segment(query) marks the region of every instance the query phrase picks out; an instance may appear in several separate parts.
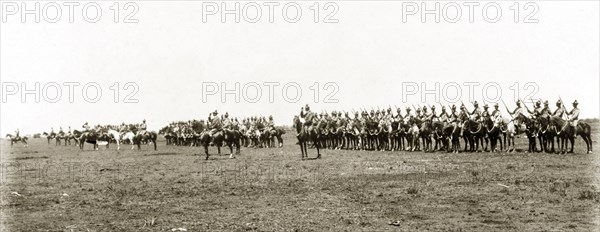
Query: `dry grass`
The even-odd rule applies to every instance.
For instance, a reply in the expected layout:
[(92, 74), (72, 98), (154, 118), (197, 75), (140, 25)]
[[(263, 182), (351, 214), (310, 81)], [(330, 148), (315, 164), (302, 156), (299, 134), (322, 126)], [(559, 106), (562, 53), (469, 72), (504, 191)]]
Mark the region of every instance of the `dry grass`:
[[(437, 231), (458, 230), (484, 231), (489, 230), (598, 230), (599, 201), (598, 182), (599, 167), (597, 155), (582, 154), (582, 140), (578, 139), (578, 154), (476, 153), (457, 154), (355, 151), (323, 151), (323, 160), (300, 161), (299, 151), (289, 133), (283, 149), (242, 149), (242, 155), (232, 160), (225, 156), (212, 156), (210, 160), (204, 161), (199, 148), (165, 146), (163, 141), (156, 152), (147, 147), (140, 151), (106, 149), (80, 151), (76, 148), (48, 146), (45, 139), (32, 139), (30, 148), (12, 147), (2, 142), (2, 179), (0, 201), (4, 226), (12, 231), (162, 231), (184, 228), (189, 231), (254, 230), (262, 231), (283, 230), (313, 231), (400, 230), (412, 231), (431, 230)], [(389, 221), (400, 221), (400, 227), (390, 226)], [(594, 134), (594, 141), (599, 141), (598, 134)], [(311, 158), (317, 155), (311, 149)]]

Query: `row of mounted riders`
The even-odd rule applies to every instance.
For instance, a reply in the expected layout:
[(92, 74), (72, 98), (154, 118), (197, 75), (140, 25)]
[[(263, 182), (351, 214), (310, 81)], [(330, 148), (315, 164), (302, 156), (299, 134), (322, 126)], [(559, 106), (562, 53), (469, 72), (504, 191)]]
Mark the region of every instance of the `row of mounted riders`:
[[(283, 147), (283, 134), (285, 134), (285, 129), (278, 127), (268, 129), (267, 128), (254, 130), (246, 130), (232, 129), (240, 133), (240, 146), (254, 148), (268, 148)], [(175, 132), (171, 131), (164, 133), (167, 145), (188, 146), (199, 146), (202, 144), (201, 135), (204, 133), (209, 133), (209, 131), (205, 130), (198, 132), (192, 129)], [(212, 145), (218, 145), (218, 143), (212, 143)], [(218, 135), (219, 131), (214, 132)], [(226, 131), (231, 129), (222, 129)]]
[[(521, 114), (512, 120), (506, 120), (497, 125), (490, 116), (479, 119), (464, 118), (455, 124), (438, 121), (424, 120), (414, 117), (406, 121), (393, 121), (388, 124), (368, 118), (341, 126), (334, 124), (320, 123), (312, 127), (310, 133), (305, 132), (305, 128), (296, 116), (295, 125), (299, 136), (308, 136), (300, 139), (311, 143), (312, 147), (332, 149), (361, 150), (414, 151), (422, 150), (426, 152), (443, 151), (458, 153), (460, 149), (460, 140), (462, 139), (464, 143), (463, 151), (477, 152), (484, 151), (515, 151), (515, 137), (523, 133), (528, 139), (528, 152), (555, 152), (566, 153), (568, 148), (568, 141), (571, 145), (569, 152), (573, 152), (575, 136), (579, 135), (586, 142), (588, 154), (592, 151), (591, 129), (588, 123), (580, 121), (575, 129), (568, 121), (558, 117), (549, 116), (532, 119)], [(555, 150), (555, 140), (558, 144)]]
[(152, 131), (144, 131), (130, 130), (121, 132), (111, 129), (94, 129), (90, 130), (84, 130), (80, 131), (76, 130), (72, 132), (46, 133), (48, 132), (41, 133), (46, 137), (49, 145), (51, 140), (55, 140), (55, 144), (58, 146), (64, 144), (64, 146), (71, 145), (79, 146), (81, 150), (84, 148), (84, 144), (87, 143), (93, 144), (93, 149), (98, 149), (99, 144), (103, 144), (101, 142), (106, 142), (106, 147), (109, 148), (110, 144), (113, 143), (117, 144), (117, 150), (120, 150), (120, 144), (128, 144), (132, 145), (131, 149), (133, 149), (136, 144), (140, 150), (142, 144), (154, 144), (154, 150), (157, 150), (156, 145), (157, 133)]
[(278, 148), (283, 146), (283, 134), (285, 134), (285, 129), (279, 127), (255, 129), (247, 130), (243, 128), (234, 128), (208, 129), (200, 124), (194, 126), (177, 129), (168, 126), (161, 129), (159, 133), (163, 134), (166, 140), (166, 145), (187, 146), (200, 146), (204, 147), (206, 158), (207, 160), (209, 156), (208, 149), (209, 146), (216, 146), (219, 156), (221, 153), (221, 146), (229, 147), (230, 151), (230, 157), (233, 158), (235, 146), (236, 154), (239, 154), (242, 146), (246, 147), (263, 148), (261, 147), (270, 148), (276, 147), (275, 143), (275, 139), (277, 139)]

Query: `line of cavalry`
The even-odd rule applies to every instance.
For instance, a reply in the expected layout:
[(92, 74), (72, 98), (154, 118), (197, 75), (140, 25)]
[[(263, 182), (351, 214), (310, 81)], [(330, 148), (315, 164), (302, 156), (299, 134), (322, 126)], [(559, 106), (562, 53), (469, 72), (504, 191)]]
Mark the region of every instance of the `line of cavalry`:
[[(528, 152), (573, 153), (575, 137), (581, 136), (587, 146), (587, 153), (592, 153), (591, 126), (579, 119), (578, 101), (572, 103), (573, 109), (568, 112), (560, 99), (556, 102), (557, 110), (550, 110), (548, 101), (535, 101), (533, 110), (520, 100), (516, 102), (516, 108), (511, 112), (502, 100), (510, 118), (503, 117), (498, 104), (494, 104), (494, 109), (490, 112), (486, 103), (481, 110), (477, 101), (472, 103), (473, 109), (469, 111), (463, 102), (458, 113), (455, 105), (449, 106), (450, 112), (446, 111), (446, 107), (441, 105), (440, 113), (436, 112), (435, 105), (419, 107), (412, 106), (414, 113), (407, 107), (404, 116), (398, 106), (394, 115), (391, 106), (386, 110), (372, 109), (369, 113), (363, 108), (360, 112), (352, 110), (354, 117), (348, 112), (315, 113), (311, 111), (309, 106), (302, 107), (299, 115), (294, 116), (293, 124), (303, 160), (308, 158), (308, 147), (316, 148), (317, 158), (321, 158), (320, 149), (398, 151), (421, 151), (428, 152), (443, 151), (457, 153), (461, 151), (461, 138), (464, 143), (463, 152), (510, 152), (515, 151), (515, 138), (523, 134), (528, 138)], [(286, 132), (285, 128), (274, 126), (272, 115), (268, 120), (263, 116), (244, 118), (240, 121), (236, 118), (230, 118), (227, 112), (219, 117), (217, 110), (209, 114), (207, 121), (197, 120), (173, 122), (156, 132), (146, 130), (146, 123), (115, 126), (97, 126), (92, 129), (85, 123), (82, 131), (74, 130), (44, 133), (48, 140), (55, 139), (58, 146), (64, 141), (65, 146), (73, 141), (83, 150), (84, 141), (93, 144), (95, 149), (104, 144), (108, 147), (111, 142), (116, 143), (119, 150), (121, 143), (128, 143), (141, 149), (141, 144), (153, 144), (156, 151), (157, 134), (165, 136), (167, 145), (184, 146), (203, 146), (207, 160), (209, 157), (208, 146), (216, 146), (220, 155), (222, 145), (230, 148), (230, 159), (240, 152), (240, 147), (268, 148), (284, 146), (282, 137)], [(20, 141), (26, 144), (27, 137), (18, 137), (18, 129), (15, 136), (7, 135), (12, 144)]]
[[(492, 113), (486, 103), (481, 110), (477, 101), (472, 102), (473, 109), (469, 111), (463, 102), (458, 113), (455, 105), (449, 106), (450, 112), (446, 111), (446, 107), (441, 105), (440, 114), (436, 113), (435, 105), (419, 107), (411, 106), (415, 113), (411, 114), (411, 108), (406, 108), (404, 116), (397, 106), (395, 115), (390, 105), (386, 110), (372, 110), (368, 113), (364, 108), (359, 111), (352, 110), (354, 117), (349, 116), (349, 112), (326, 112), (316, 113), (311, 111), (309, 106), (302, 107), (299, 115), (294, 116), (293, 124), (296, 131), (303, 159), (308, 158), (307, 147), (315, 147), (317, 151), (317, 159), (321, 157), (320, 148), (356, 150), (403, 151), (422, 151), (427, 152), (442, 151), (460, 153), (461, 139), (464, 143), (463, 152), (501, 152), (515, 152), (515, 138), (523, 134), (528, 138), (528, 152), (573, 153), (575, 137), (580, 136), (585, 141), (588, 154), (592, 152), (591, 128), (589, 124), (578, 119), (580, 111), (576, 100), (572, 103), (573, 109), (568, 112), (560, 99), (556, 103), (557, 109), (551, 112), (548, 101), (540, 100), (534, 103), (534, 109), (530, 110), (526, 104), (518, 99), (515, 110), (511, 111), (502, 100), (510, 118), (503, 117), (498, 104), (494, 104)], [(555, 140), (558, 146), (555, 150)], [(567, 152), (569, 142), (571, 146)]]
[[(145, 120), (140, 124), (123, 124), (119, 126), (111, 125), (90, 127), (87, 122), (82, 127), (82, 131), (70, 129), (65, 133), (61, 127), (57, 134), (52, 128), (50, 133), (44, 131), (43, 135), (47, 138), (49, 145), (51, 140), (55, 140), (56, 146), (63, 144), (65, 146), (73, 144), (83, 150), (85, 143), (93, 144), (94, 150), (98, 150), (98, 145), (106, 145), (107, 150), (111, 143), (116, 143), (119, 151), (121, 143), (131, 144), (131, 150), (136, 146), (141, 150), (141, 144), (153, 144), (155, 150), (157, 150), (156, 142), (158, 134), (163, 135), (166, 141), (166, 145), (187, 146), (203, 146), (207, 160), (209, 157), (208, 146), (216, 146), (220, 156), (222, 145), (230, 148), (230, 158), (234, 158), (234, 148), (236, 155), (240, 153), (241, 146), (259, 148), (283, 147), (283, 136), (287, 131), (282, 127), (275, 127), (272, 115), (268, 120), (263, 116), (243, 118), (241, 124), (238, 118), (230, 118), (228, 112), (220, 116), (216, 110), (208, 116), (208, 121), (200, 120), (192, 120), (185, 122), (173, 122), (156, 132), (146, 130), (147, 126)], [(27, 147), (27, 136), (19, 136), (18, 128), (14, 136), (8, 133), (7, 137), (11, 142), (11, 147), (14, 143), (21, 142)], [(277, 139), (277, 146), (274, 140)]]

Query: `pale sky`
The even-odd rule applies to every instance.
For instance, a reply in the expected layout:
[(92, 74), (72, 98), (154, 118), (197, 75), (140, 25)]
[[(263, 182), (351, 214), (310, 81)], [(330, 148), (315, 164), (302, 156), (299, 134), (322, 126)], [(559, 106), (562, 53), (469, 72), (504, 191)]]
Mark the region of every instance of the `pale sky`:
[[(482, 86), (495, 81), (502, 89), (502, 98), (510, 108), (514, 108), (513, 85), (518, 82), (522, 99), (533, 89), (523, 89), (527, 83), (535, 83), (539, 88), (534, 97), (550, 100), (552, 110), (560, 95), (570, 110), (573, 99), (578, 101), (584, 118), (597, 118), (600, 113), (600, 74), (599, 1), (538, 1), (539, 10), (534, 17), (539, 23), (514, 23), (510, 3), (500, 2), (503, 12), (499, 23), (487, 23), (481, 16), (481, 6), (476, 8), (475, 23), (469, 23), (466, 11), (458, 23), (441, 22), (435, 23), (432, 16), (423, 24), (419, 15), (408, 16), (408, 22), (402, 23), (402, 3), (389, 1), (338, 1), (337, 23), (313, 23), (313, 12), (308, 9), (314, 2), (299, 2), (304, 14), (298, 23), (286, 23), (281, 15), (281, 5), (275, 11), (274, 23), (269, 23), (265, 6), (259, 23), (233, 22), (233, 16), (228, 16), (228, 22), (221, 24), (219, 15), (207, 16), (208, 22), (202, 22), (202, 3), (189, 1), (138, 2), (137, 24), (114, 23), (109, 3), (99, 3), (103, 10), (102, 17), (96, 24), (85, 22), (81, 15), (75, 15), (74, 22), (69, 24), (66, 11), (58, 23), (34, 22), (31, 15), (26, 23), (20, 22), (20, 15), (6, 15), (7, 21), (0, 25), (0, 78), (3, 83), (25, 83), (31, 90), (37, 81), (43, 86), (48, 83), (78, 82), (74, 103), (69, 103), (67, 86), (62, 86), (63, 95), (58, 103), (34, 102), (33, 94), (28, 96), (25, 103), (21, 103), (20, 95), (8, 96), (1, 105), (1, 129), (2, 136), (19, 128), (22, 134), (37, 133), (60, 127), (80, 128), (83, 123), (102, 124), (138, 123), (146, 118), (150, 129), (157, 130), (171, 121), (207, 118), (208, 114), (216, 109), (234, 116), (273, 115), (277, 124), (291, 124), (292, 118), (308, 102), (316, 112), (323, 111), (380, 108), (396, 105), (403, 108), (414, 105), (436, 104), (434, 95), (428, 95), (424, 104), (418, 96), (410, 96), (407, 103), (402, 102), (402, 83), (424, 83), (428, 89), (433, 89), (436, 81), (443, 85), (456, 81), (462, 88), (462, 100), (468, 103), (468, 88), (463, 83), (476, 81), (475, 99), (482, 103)], [(277, 82), (274, 103), (269, 102), (267, 86), (263, 86), (261, 100), (256, 103), (245, 101), (235, 102), (231, 94), (223, 104), (217, 94), (202, 102), (202, 83), (224, 83), (232, 90), (237, 81), (243, 86), (249, 83)], [(122, 89), (119, 103), (113, 102), (113, 92), (109, 89), (116, 81), (122, 86), (129, 82), (135, 82), (140, 89), (135, 96), (139, 103), (122, 103), (127, 91)], [(82, 86), (90, 82), (97, 82), (103, 90), (101, 99), (95, 103), (84, 102), (81, 92)], [(283, 86), (293, 81), (302, 87), (302, 98), (297, 102), (285, 102), (281, 92)], [(334, 96), (340, 103), (322, 103), (329, 90), (322, 89), (327, 82), (336, 83), (340, 90)], [(310, 88), (314, 82), (320, 83), (320, 103), (315, 103)], [(530, 12), (521, 8), (521, 19)], [(331, 11), (321, 10), (321, 19)], [(121, 10), (121, 19), (130, 11)]]

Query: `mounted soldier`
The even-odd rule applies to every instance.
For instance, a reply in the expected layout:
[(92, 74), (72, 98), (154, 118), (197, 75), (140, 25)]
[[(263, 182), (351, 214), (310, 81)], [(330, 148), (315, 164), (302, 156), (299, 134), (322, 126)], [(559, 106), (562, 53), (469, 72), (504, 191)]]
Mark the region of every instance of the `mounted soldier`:
[(89, 132), (90, 130), (90, 125), (89, 127), (88, 122), (86, 122), (82, 125), (83, 131), (84, 132)]
[(208, 125), (209, 131), (209, 137), (211, 137), (212, 138), (214, 134), (222, 130), (222, 122), (218, 114), (217, 110), (216, 110), (211, 114), (209, 114), (208, 121), (210, 124)]
[(276, 130), (275, 129), (274, 121), (272, 115), (270, 115), (267, 122), (265, 124), (266, 128), (270, 131)]
[(231, 118), (229, 118), (229, 115), (227, 111), (223, 116), (223, 120), (222, 121), (223, 125), (223, 129), (226, 130), (230, 131), (233, 130), (233, 122)]
[(441, 107), (441, 111), (439, 115), (438, 117), (437, 115), (438, 120), (443, 123), (443, 128), (444, 128), (448, 127), (449, 123), (448, 121), (449, 115), (447, 111), (445, 106), (443, 106)]
[(527, 107), (527, 111), (532, 117), (533, 118), (539, 118), (541, 117), (543, 113), (542, 114), (543, 109), (541, 105), (541, 101), (538, 100), (535, 104), (534, 108), (533, 110), (529, 110)]
[(142, 123), (139, 125), (137, 134), (140, 135), (144, 135), (146, 133), (147, 127), (146, 120), (144, 119)]
[[(566, 113), (568, 117), (568, 119), (571, 125), (576, 129), (578, 124), (578, 118), (580, 113), (580, 109), (578, 107), (578, 103), (576, 99), (572, 104), (573, 105), (573, 109), (571, 111), (567, 112)], [(566, 127), (566, 124), (565, 125)]]
[(488, 110), (489, 108), (488, 104), (485, 104), (483, 107), (483, 109), (481, 113), (481, 117), (485, 119), (490, 118), (491, 115)]
[(437, 113), (435, 111), (435, 105), (434, 105), (432, 106), (431, 107), (431, 112), (427, 118), (427, 119), (429, 122), (433, 122), (434, 119), (438, 119), (439, 120)]
[(411, 113), (411, 108), (407, 107), (406, 109), (406, 113), (404, 117), (404, 118), (408, 120), (409, 119), (413, 116), (411, 115), (410, 111)]
[[(446, 113), (446, 121), (445, 119), (446, 125), (443, 127), (445, 128), (449, 127), (451, 125), (453, 128), (451, 135), (454, 135), (455, 132), (458, 128), (458, 116), (456, 113), (456, 107), (457, 106), (453, 105), (451, 107), (451, 113), (449, 114)], [(442, 107), (442, 112), (446, 111), (445, 110), (445, 109), (446, 108)], [(441, 119), (441, 116), (440, 117)]]
[(414, 117), (420, 120), (421, 120), (422, 117), (421, 110), (422, 109), (418, 108), (417, 107)]
[(544, 106), (542, 108), (541, 113), (542, 117), (548, 117), (551, 113), (551, 111), (549, 107), (549, 103), (546, 99), (546, 101), (544, 101)]
[(559, 99), (556, 104), (557, 108), (552, 115), (553, 117), (562, 118), (565, 113), (564, 107), (562, 105), (562, 101)]
[(313, 112), (310, 109), (309, 105), (308, 104), (304, 105), (306, 106), (301, 108), (300, 117), (304, 119), (303, 127), (304, 127), (305, 132), (314, 130), (313, 125), (314, 123), (315, 125), (318, 121), (317, 120), (317, 115)]
[(521, 106), (521, 102), (519, 99), (516, 103), (516, 108), (511, 112), (509, 112), (509, 113), (514, 120), (516, 126), (519, 127), (520, 127), (521, 123), (519, 119), (518, 118), (523, 115), (523, 110)]
[(481, 116), (481, 109), (480, 109), (477, 101), (474, 101), (473, 103), (474, 109), (468, 114), (470, 114), (470, 118), (475, 121), (479, 121)]

